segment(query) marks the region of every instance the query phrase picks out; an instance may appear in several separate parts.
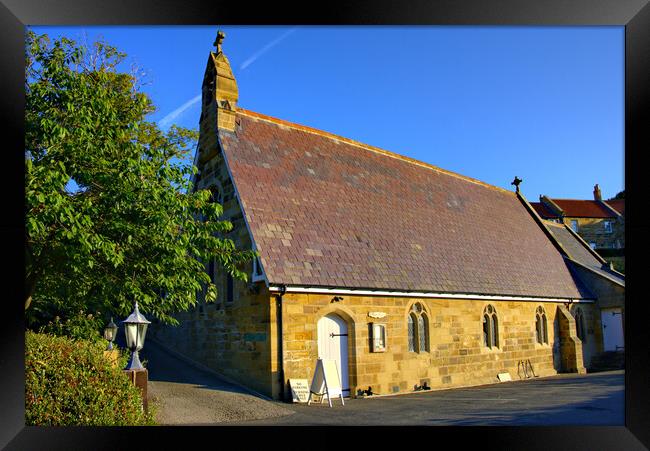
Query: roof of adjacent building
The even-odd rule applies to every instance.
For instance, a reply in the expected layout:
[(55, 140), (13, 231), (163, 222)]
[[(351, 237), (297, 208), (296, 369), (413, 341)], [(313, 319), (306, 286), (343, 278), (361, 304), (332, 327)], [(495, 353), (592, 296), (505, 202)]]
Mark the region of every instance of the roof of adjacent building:
[(514, 193), (431, 165), (325, 132), (240, 109), (235, 132), (220, 131), (220, 142), (267, 280), (269, 284), (360, 289), (571, 298), (592, 297), (572, 278), (566, 262)]
[(625, 215), (625, 200), (623, 199), (611, 199), (613, 200), (609, 200), (605, 201), (606, 203), (617, 211), (622, 215)]
[(551, 210), (544, 204), (540, 202), (530, 202), (530, 204), (542, 218), (549, 219), (555, 219), (560, 217), (556, 214)]
[(586, 242), (573, 232), (566, 225), (548, 221), (543, 222), (547, 225), (554, 237), (565, 251), (570, 259), (586, 267), (602, 276), (612, 279), (624, 285), (624, 276), (618, 272), (610, 270), (603, 259), (594, 254), (596, 252), (591, 250)]
[[(558, 199), (551, 199), (555, 204), (563, 210), (566, 217), (591, 218), (615, 218), (618, 216), (599, 201), (593, 200)], [(542, 218), (558, 218), (559, 216), (541, 202), (531, 202), (531, 204)]]

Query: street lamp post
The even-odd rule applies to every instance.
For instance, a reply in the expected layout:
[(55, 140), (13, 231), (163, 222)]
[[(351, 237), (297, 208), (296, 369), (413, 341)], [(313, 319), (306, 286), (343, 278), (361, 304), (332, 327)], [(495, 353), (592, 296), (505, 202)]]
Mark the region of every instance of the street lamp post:
[(128, 318), (123, 321), (125, 328), (126, 343), (131, 352), (131, 356), (125, 370), (129, 371), (133, 370), (137, 371), (144, 370), (139, 358), (139, 351), (143, 348), (147, 327), (150, 322), (139, 312), (137, 303), (136, 301), (134, 310)]
[(118, 326), (113, 322), (113, 318), (111, 318), (110, 323), (105, 327), (103, 335), (106, 340), (108, 341), (108, 345), (106, 350), (109, 351), (113, 350), (113, 342), (116, 337)]

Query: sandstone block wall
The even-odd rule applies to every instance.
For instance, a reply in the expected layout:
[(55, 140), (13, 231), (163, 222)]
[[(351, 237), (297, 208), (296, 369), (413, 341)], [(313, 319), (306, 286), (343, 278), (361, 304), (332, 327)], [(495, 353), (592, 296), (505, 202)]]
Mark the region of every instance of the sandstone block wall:
[[(521, 362), (529, 360), (536, 374), (542, 376), (553, 375), (562, 370), (561, 353), (573, 346), (574, 360), (576, 349), (581, 347), (580, 340), (575, 337), (575, 323), (573, 323), (573, 341), (561, 348), (557, 308), (565, 308), (563, 304), (526, 302), (492, 302), (499, 319), (499, 349), (489, 349), (483, 345), (482, 313), (488, 302), (473, 300), (449, 300), (419, 299), (429, 318), (429, 352), (416, 353), (408, 351), (407, 317), (410, 306), (416, 301), (410, 298), (361, 297), (345, 296), (341, 302), (331, 303), (331, 295), (286, 294), (283, 300), (285, 378), (311, 378), (318, 355), (317, 321), (327, 313), (336, 313), (346, 321), (349, 329), (348, 350), (351, 394), (371, 386), (374, 392), (382, 394), (408, 392), (425, 381), (433, 389), (496, 383), (498, 373), (509, 372), (516, 381), (518, 368), (523, 377)], [(369, 323), (379, 321), (368, 316), (370, 311), (387, 313), (380, 321), (386, 324), (387, 341), (386, 352), (370, 353)], [(547, 317), (548, 344), (537, 344), (535, 336), (535, 309), (543, 304)], [(583, 312), (591, 312), (594, 306), (585, 303)]]
[[(607, 219), (599, 218), (580, 218), (564, 217), (564, 223), (571, 228), (572, 219), (578, 221), (578, 228), (577, 232), (588, 244), (592, 242), (596, 244), (596, 248), (625, 248), (625, 224), (623, 218), (611, 218)], [(611, 221), (612, 227), (612, 233), (606, 231), (604, 224), (606, 220)]]

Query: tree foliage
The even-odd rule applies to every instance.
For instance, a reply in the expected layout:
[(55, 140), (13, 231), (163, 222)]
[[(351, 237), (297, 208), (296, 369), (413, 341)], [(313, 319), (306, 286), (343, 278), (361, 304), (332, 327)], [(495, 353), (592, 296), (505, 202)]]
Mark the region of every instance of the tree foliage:
[(166, 323), (176, 324), (171, 314), (188, 309), (196, 303), (197, 293), (203, 292), (207, 301), (216, 299), (216, 288), (205, 271), (205, 262), (212, 258), (236, 279), (247, 280), (246, 273), (238, 268), (254, 256), (253, 251), (237, 249), (233, 241), (223, 236), (232, 228), (232, 223), (221, 219), (222, 206), (210, 201), (210, 191), (193, 189), (191, 178), (196, 169), (187, 158), (197, 139), (196, 131), (175, 127), (165, 132), (146, 118), (156, 109), (133, 73), (119, 71), (125, 55), (102, 41), (87, 47), (65, 38), (52, 41), (45, 35), (38, 36), (30, 31), (26, 40), (26, 127), (25, 150), (26, 176), (26, 289), (25, 306), (28, 322), (38, 324), (69, 312), (92, 311), (123, 318), (130, 313), (136, 299), (141, 310)]

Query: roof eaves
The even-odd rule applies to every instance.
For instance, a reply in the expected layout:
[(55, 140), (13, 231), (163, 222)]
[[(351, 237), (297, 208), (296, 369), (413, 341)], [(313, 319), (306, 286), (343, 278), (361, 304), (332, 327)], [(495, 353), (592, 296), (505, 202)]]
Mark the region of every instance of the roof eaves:
[(617, 284), (625, 289), (624, 275), (622, 281), (609, 275), (604, 272), (599, 271), (594, 268), (590, 267), (570, 258), (566, 257), (564, 258), (571, 263), (579, 266), (599, 276)]
[(315, 293), (330, 294), (336, 294), (342, 292), (352, 295), (356, 293), (363, 293), (364, 296), (369, 295), (384, 296), (392, 295), (394, 296), (452, 298), (473, 298), (477, 299), (492, 298), (502, 298), (505, 300), (514, 300), (518, 299), (536, 301), (541, 301), (545, 300), (553, 302), (562, 301), (594, 301), (596, 298), (592, 295), (585, 297), (573, 297), (548, 295), (548, 296), (513, 294), (496, 293), (452, 292), (426, 291), (403, 290), (399, 289), (387, 289), (348, 287), (316, 285), (286, 284), (274, 283), (269, 286), (270, 292), (283, 289), (290, 293), (294, 288), (294, 292), (311, 291)]

